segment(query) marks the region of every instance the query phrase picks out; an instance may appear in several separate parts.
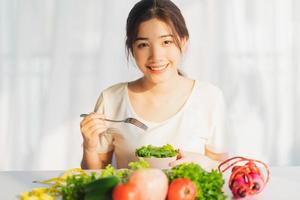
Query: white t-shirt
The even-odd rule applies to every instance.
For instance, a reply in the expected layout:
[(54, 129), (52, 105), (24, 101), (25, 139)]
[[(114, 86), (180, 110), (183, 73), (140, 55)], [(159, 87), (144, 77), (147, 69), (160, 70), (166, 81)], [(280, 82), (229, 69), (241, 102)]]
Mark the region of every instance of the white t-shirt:
[(193, 89), (188, 99), (179, 111), (174, 115), (165, 121), (158, 123), (146, 121), (137, 115), (131, 105), (128, 94), (128, 83), (119, 83), (104, 90), (101, 94), (96, 104), (94, 111), (103, 114), (110, 119), (121, 120), (130, 117), (136, 118), (148, 126), (148, 130), (145, 131), (129, 123), (114, 123), (108, 122), (109, 128), (106, 132), (99, 135), (100, 144), (98, 147), (98, 153), (104, 153), (114, 150), (114, 152), (118, 168), (122, 168), (127, 167), (128, 163), (132, 161), (136, 161), (135, 154), (135, 149), (145, 145), (161, 146), (166, 144), (170, 144), (174, 147), (184, 151), (193, 152), (204, 154), (205, 144), (209, 150), (218, 153), (226, 153), (228, 140), (226, 128), (225, 111), (225, 105), (223, 95), (220, 89), (208, 83), (204, 82), (195, 81)]

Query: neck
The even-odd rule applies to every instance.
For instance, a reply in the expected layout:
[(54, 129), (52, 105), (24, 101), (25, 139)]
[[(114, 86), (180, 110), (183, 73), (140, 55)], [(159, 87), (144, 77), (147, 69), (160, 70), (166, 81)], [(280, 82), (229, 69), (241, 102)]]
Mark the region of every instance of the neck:
[(176, 91), (176, 89), (180, 83), (182, 80), (183, 82), (183, 77), (179, 75), (175, 76), (174, 76), (167, 81), (156, 83), (155, 83), (148, 81), (144, 76), (141, 80), (140, 78), (141, 83), (141, 87), (146, 91), (154, 95), (167, 94), (173, 91)]

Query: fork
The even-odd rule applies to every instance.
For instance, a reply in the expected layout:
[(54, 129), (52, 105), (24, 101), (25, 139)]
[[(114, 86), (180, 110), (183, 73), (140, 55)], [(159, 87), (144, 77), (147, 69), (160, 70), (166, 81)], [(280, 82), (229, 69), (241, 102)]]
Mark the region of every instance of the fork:
[[(129, 123), (134, 125), (144, 130), (145, 132), (148, 128), (145, 124), (134, 118), (127, 118), (123, 120), (115, 120), (103, 118), (98, 118), (100, 119), (111, 122), (118, 122), (116, 123), (120, 122)], [(80, 117), (85, 117), (89, 114), (81, 114)]]

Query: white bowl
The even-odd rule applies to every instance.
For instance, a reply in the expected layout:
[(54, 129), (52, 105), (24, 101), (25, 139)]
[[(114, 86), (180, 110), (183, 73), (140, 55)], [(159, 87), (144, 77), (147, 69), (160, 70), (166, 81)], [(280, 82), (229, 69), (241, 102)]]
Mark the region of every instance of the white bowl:
[(151, 168), (165, 169), (169, 169), (170, 168), (169, 163), (175, 161), (177, 157), (178, 156), (175, 156), (171, 157), (164, 158), (148, 157), (139, 157), (137, 158), (142, 158), (147, 162), (149, 163)]

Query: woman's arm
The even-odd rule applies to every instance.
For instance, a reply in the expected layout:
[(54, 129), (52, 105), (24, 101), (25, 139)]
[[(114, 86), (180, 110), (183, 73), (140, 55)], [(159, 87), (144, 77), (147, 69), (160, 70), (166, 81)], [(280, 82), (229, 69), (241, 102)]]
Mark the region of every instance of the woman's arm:
[(205, 146), (205, 156), (206, 156), (213, 160), (221, 162), (227, 159), (228, 157), (228, 153), (216, 153), (210, 150)]
[(171, 168), (172, 167), (183, 163), (193, 162), (198, 164), (203, 168), (208, 171), (213, 170), (211, 169), (216, 169), (221, 162), (227, 158), (227, 153), (215, 153), (211, 151), (207, 148), (205, 148), (205, 153), (204, 155), (199, 153), (189, 152), (184, 152), (180, 150), (179, 149), (179, 154), (177, 160), (170, 163)]
[(111, 151), (107, 153), (98, 153), (95, 151), (89, 151), (84, 148), (83, 152), (83, 156), (81, 164), (81, 168), (84, 169), (102, 169), (106, 167), (107, 165), (111, 163), (112, 159), (113, 151)]

